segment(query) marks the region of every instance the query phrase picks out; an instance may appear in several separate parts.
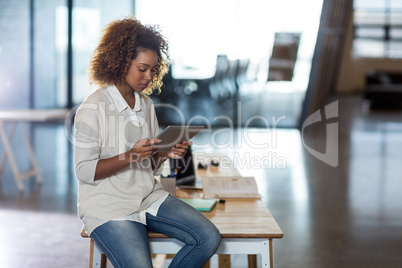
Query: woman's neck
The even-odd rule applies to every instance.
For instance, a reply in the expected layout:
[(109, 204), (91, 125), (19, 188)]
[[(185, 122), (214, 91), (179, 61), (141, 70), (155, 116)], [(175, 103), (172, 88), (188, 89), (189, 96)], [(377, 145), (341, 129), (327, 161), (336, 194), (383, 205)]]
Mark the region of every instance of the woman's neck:
[(134, 90), (129, 86), (125, 83), (123, 84), (116, 84), (116, 86), (119, 91), (130, 107), (132, 109), (133, 109), (135, 105), (135, 101)]

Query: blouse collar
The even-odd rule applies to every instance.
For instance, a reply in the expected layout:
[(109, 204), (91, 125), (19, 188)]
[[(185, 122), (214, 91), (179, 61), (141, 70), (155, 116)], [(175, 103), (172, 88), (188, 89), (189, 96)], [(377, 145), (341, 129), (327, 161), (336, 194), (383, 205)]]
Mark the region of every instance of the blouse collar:
[(131, 108), (123, 97), (120, 92), (117, 88), (116, 86), (112, 86), (110, 87), (109, 88), (109, 92), (115, 105), (117, 110), (120, 112), (121, 112), (126, 109), (137, 112), (141, 110), (141, 106), (139, 93), (136, 91), (134, 91), (135, 101), (135, 105), (133, 109), (131, 109)]

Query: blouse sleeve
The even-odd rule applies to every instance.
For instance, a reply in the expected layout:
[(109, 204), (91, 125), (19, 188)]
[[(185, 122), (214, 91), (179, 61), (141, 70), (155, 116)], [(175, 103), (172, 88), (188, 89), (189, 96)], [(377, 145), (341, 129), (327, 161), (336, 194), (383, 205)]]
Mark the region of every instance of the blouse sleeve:
[(84, 103), (77, 111), (75, 119), (75, 145), (74, 143), (75, 150), (74, 155), (75, 173), (78, 180), (83, 183), (96, 185), (100, 182), (94, 180), (96, 167), (100, 158), (101, 148), (101, 135), (100, 124), (98, 114), (98, 109), (94, 108), (90, 105), (85, 106)]

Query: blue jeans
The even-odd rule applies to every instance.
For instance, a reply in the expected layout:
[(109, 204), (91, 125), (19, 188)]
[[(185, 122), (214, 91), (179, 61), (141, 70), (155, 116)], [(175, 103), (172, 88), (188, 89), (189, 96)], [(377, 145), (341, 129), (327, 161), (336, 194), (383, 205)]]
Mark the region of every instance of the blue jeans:
[(202, 267), (213, 255), (216, 251), (221, 241), (221, 236), (218, 229), (202, 214), (189, 205), (173, 196), (169, 195), (160, 207), (156, 217), (146, 213), (147, 226), (134, 221), (110, 221), (96, 228), (91, 235), (95, 242), (106, 255), (115, 268), (139, 267), (144, 268), (152, 268), (152, 262), (148, 239), (148, 231), (160, 233), (173, 237), (181, 241), (185, 244), (174, 257), (169, 267)]

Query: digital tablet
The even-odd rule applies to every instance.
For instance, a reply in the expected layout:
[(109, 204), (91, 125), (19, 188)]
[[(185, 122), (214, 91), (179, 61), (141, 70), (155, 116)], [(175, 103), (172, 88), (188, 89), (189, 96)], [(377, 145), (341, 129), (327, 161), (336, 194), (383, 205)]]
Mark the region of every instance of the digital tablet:
[(156, 138), (162, 140), (161, 143), (155, 144), (154, 148), (158, 148), (158, 151), (167, 152), (168, 152), (177, 144), (182, 142), (186, 140), (190, 140), (193, 137), (205, 127), (201, 126), (175, 126), (171, 125), (173, 126), (169, 126), (162, 131)]

